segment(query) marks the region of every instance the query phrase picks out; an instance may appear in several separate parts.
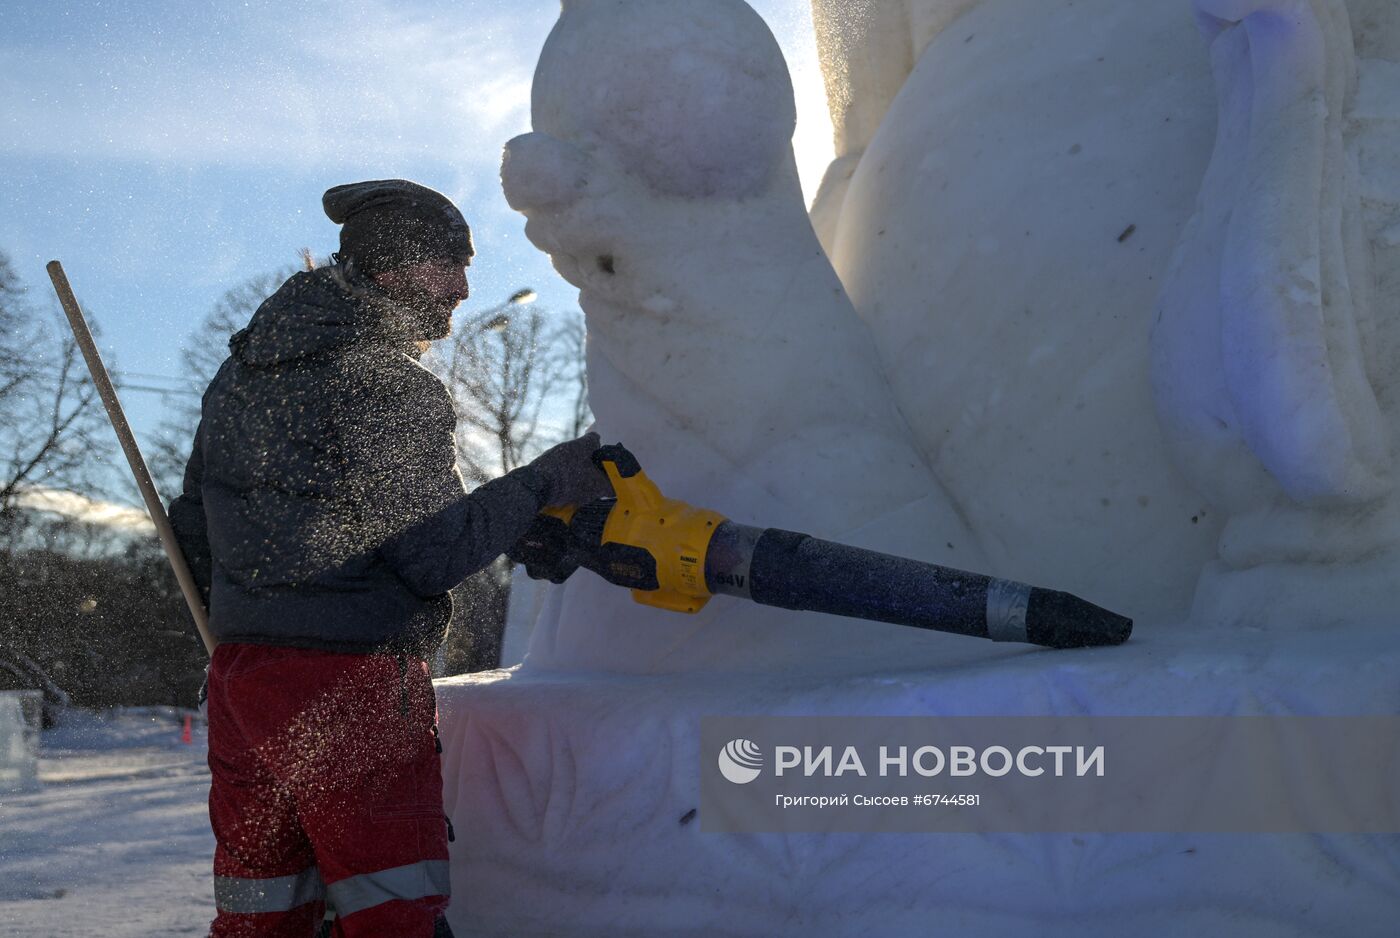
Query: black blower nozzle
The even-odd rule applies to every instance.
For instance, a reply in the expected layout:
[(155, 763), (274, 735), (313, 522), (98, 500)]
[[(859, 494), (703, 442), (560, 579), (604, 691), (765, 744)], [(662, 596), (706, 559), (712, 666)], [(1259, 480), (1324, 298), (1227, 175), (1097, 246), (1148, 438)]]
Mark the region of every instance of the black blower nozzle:
[(714, 534), (706, 560), (706, 584), (712, 592), (740, 596), (764, 605), (845, 616), (1004, 641), (1023, 642), (1057, 648), (1121, 644), (1130, 637), (1133, 621), (1069, 594), (853, 547), (778, 529), (758, 529), (725, 521)]

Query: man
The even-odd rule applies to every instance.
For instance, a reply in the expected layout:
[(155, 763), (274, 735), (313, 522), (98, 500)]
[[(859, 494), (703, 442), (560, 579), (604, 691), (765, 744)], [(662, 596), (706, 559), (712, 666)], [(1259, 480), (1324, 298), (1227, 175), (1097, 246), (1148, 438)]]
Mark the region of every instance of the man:
[(532, 463), (466, 494), (455, 462), (453, 407), (445, 386), (416, 361), (428, 341), (449, 335), (452, 310), (469, 294), (464, 271), (473, 254), (470, 231), (459, 211), (441, 194), (402, 179), (335, 186), (322, 199), (329, 218), (343, 226), (335, 265), (292, 276), (230, 341), (230, 354), (207, 390), (182, 493), (170, 506), (170, 519), (205, 597), (218, 646), (209, 673), (210, 818), (216, 837), (214, 936), (310, 936), (330, 901), (338, 916), (332, 935), (410, 938), (446, 935), (450, 823), (443, 814), (433, 691), (425, 660), (442, 640), (452, 612), (448, 590), (508, 549), (546, 505), (585, 502), (611, 493), (605, 477), (591, 462), (596, 434), (557, 446)]

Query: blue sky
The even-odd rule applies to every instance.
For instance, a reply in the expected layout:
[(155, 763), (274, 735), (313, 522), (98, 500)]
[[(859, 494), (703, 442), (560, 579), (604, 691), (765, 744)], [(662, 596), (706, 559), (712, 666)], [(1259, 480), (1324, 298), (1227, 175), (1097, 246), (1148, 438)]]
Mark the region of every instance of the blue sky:
[[(124, 370), (179, 375), (182, 343), (225, 290), (252, 276), (293, 263), (303, 245), (322, 256), (336, 247), (337, 229), (320, 213), (320, 194), (331, 185), (364, 178), (407, 177), (440, 189), (460, 204), (473, 226), (479, 253), (471, 269), (473, 295), (461, 313), (492, 306), (522, 286), (534, 287), (548, 309), (575, 308), (576, 293), (523, 236), (523, 219), (506, 206), (497, 180), (501, 146), (529, 126), (529, 85), (537, 55), (559, 11), (558, 0), (355, 0), (327, 3), (5, 0), (0, 18), (0, 244), (35, 297), (48, 299), (44, 262), (59, 257), (102, 336), (103, 351)], [(799, 93), (798, 155), (809, 197), (830, 155), (830, 138), (807, 0), (752, 0), (782, 43)], [(150, 434), (161, 420), (161, 397), (130, 392), (123, 398), (139, 436)]]

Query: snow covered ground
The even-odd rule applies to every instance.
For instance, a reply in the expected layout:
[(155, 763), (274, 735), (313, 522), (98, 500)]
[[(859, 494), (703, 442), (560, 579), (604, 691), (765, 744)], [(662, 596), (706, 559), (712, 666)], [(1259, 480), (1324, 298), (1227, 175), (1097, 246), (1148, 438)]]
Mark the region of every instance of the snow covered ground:
[(42, 791), (0, 798), (0, 934), (8, 938), (99, 936), (110, 938), (205, 934), (213, 913), (211, 862), (214, 845), (207, 818), (208, 773), (205, 728), (195, 725), (191, 745), (181, 743), (182, 713), (171, 709), (145, 708), (97, 713), (69, 711), (58, 727), (43, 734), (40, 768)]

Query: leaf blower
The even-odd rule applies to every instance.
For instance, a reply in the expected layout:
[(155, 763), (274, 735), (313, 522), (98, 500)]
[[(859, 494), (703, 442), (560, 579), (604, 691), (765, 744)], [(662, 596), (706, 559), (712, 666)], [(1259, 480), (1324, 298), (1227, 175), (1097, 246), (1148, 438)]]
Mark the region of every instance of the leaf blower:
[(664, 497), (629, 451), (618, 443), (597, 449), (593, 460), (609, 477), (616, 495), (584, 505), (545, 509), (507, 555), (533, 578), (562, 583), (581, 566), (617, 586), (628, 588), (638, 603), (683, 613), (698, 613), (714, 595), (727, 595), (785, 609), (817, 612), (990, 639), (1060, 648), (1121, 644), (1129, 638), (1133, 621), (1070, 594), (848, 546), (776, 528), (762, 529), (732, 522), (719, 513)]

